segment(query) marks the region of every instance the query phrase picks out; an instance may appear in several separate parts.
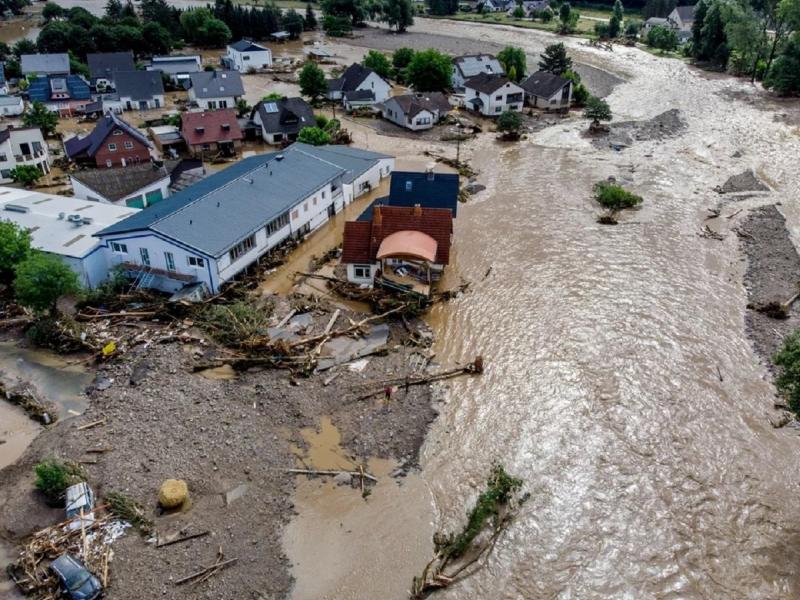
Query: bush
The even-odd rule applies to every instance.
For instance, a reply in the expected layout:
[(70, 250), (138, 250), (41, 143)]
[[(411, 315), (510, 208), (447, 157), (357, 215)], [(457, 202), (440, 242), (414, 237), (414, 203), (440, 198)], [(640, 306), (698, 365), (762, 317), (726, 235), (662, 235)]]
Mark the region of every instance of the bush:
[(518, 139), (523, 123), (522, 118), (519, 113), (511, 111), (505, 111), (498, 117), (497, 124), (497, 130), (503, 133), (506, 139)]
[(599, 121), (610, 121), (612, 117), (612, 113), (608, 104), (605, 100), (592, 96), (586, 101), (586, 107), (584, 111), (584, 116), (587, 118), (592, 119), (594, 123), (599, 123)]
[(57, 461), (53, 458), (39, 463), (35, 467), (35, 487), (44, 495), (48, 505), (55, 507), (64, 505), (65, 492), (68, 487), (85, 480), (85, 475), (82, 469), (74, 463)]
[(27, 307), (40, 314), (48, 311), (54, 315), (58, 299), (66, 295), (76, 293), (81, 289), (76, 273), (59, 258), (55, 256), (36, 251), (31, 253), (27, 258), (16, 266), (14, 285), (17, 302), (23, 306)]
[(595, 199), (604, 207), (610, 210), (619, 210), (627, 208), (633, 208), (644, 201), (641, 197), (626, 190), (622, 187), (612, 182), (599, 182), (594, 187)]
[(298, 135), (297, 141), (315, 146), (319, 146), (329, 144), (331, 141), (331, 137), (328, 132), (318, 127), (304, 127)]
[(800, 415), (800, 329), (785, 338), (782, 348), (771, 358), (778, 369), (778, 376), (775, 383), (778, 390), (786, 399), (789, 407), (796, 415)]
[(36, 319), (26, 331), (26, 338), (34, 345), (40, 348), (48, 349), (61, 354), (86, 350), (80, 338), (81, 332), (81, 326), (75, 321), (63, 316), (59, 318), (47, 317)]

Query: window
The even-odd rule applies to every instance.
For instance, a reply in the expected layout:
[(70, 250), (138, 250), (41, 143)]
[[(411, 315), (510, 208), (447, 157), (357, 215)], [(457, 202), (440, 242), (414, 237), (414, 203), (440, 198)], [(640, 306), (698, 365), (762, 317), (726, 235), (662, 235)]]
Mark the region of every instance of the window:
[(207, 151), (210, 150), (210, 144), (203, 144), (202, 147), (202, 149)]
[(495, 108), (495, 112), (498, 113), (502, 111), (502, 107), (500, 106), (499, 106)]
[(126, 244), (115, 242), (111, 242), (111, 248), (113, 252), (123, 254), (127, 254), (128, 250)]
[(124, 131), (117, 129), (113, 131), (113, 135), (115, 136), (122, 135)]
[(106, 167), (108, 168), (112, 167), (112, 161), (109, 159), (107, 159), (106, 162)]
[(303, 208), (304, 212), (308, 212), (308, 202), (304, 203)]
[(318, 202), (318, 200), (315, 196), (312, 201), (313, 205), (316, 206)]
[(361, 279), (370, 279), (371, 275), (371, 265), (354, 265), (353, 269), (354, 273), (354, 278)]
[(134, 148), (133, 142), (129, 141), (125, 141), (124, 144), (124, 148), (129, 150)]
[(252, 235), (247, 238), (232, 248), (229, 252), (231, 262), (233, 262), (253, 248), (255, 247), (255, 235)]
[(42, 145), (39, 141), (34, 141), (32, 144), (34, 152), (38, 153), (42, 151)]
[(326, 197), (326, 191), (323, 190), (321, 193), (322, 200), (323, 199), (327, 198)]
[(0, 171), (0, 176), (4, 179), (10, 179), (10, 174), (11, 170), (7, 169), (2, 169), (4, 170)]
[(147, 248), (140, 248), (140, 255), (142, 263), (145, 266), (150, 266), (150, 261), (149, 252)]
[(117, 145), (114, 143), (109, 143), (108, 146), (108, 150), (112, 152), (116, 151), (117, 149)]
[(7, 162), (8, 160), (8, 158), (6, 154), (0, 154), (0, 162)]
[(197, 257), (191, 256), (187, 256), (187, 262), (189, 266), (202, 268), (205, 266), (204, 259)]
[(496, 101), (502, 101), (503, 97), (502, 95), (497, 95), (495, 98)]
[(20, 153), (23, 155), (29, 155), (31, 154), (30, 145), (27, 143), (21, 143), (20, 146)]
[(221, 109), (227, 108), (227, 101), (225, 100), (223, 100), (219, 102), (219, 108), (223, 108)]
[(248, 61), (250, 60), (250, 56), (248, 55), (244, 55), (242, 59), (244, 60), (242, 61)]
[(299, 212), (298, 210), (294, 210), (291, 214), (291, 218), (295, 220), (299, 219)]
[(285, 227), (289, 224), (289, 214), (290, 213), (286, 212), (266, 225), (266, 232), (268, 237), (275, 234), (281, 229)]
[(165, 261), (166, 265), (168, 271), (174, 272), (176, 270), (175, 266), (174, 255), (170, 252), (164, 252)]

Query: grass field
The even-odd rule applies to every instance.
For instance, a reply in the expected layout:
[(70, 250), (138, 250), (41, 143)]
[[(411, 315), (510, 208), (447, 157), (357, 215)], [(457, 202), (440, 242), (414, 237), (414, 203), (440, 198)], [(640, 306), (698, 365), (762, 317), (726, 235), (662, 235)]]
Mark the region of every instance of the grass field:
[[(428, 18), (443, 18), (481, 23), (509, 25), (517, 27), (547, 31), (555, 33), (558, 28), (557, 20), (554, 20), (549, 23), (544, 23), (527, 19), (515, 19), (504, 14), (500, 13), (496, 13), (481, 15), (474, 13), (459, 13), (445, 17), (437, 17), (431, 16)], [(593, 33), (596, 21), (598, 20), (581, 18), (578, 23), (576, 32), (571, 35), (586, 36)]]

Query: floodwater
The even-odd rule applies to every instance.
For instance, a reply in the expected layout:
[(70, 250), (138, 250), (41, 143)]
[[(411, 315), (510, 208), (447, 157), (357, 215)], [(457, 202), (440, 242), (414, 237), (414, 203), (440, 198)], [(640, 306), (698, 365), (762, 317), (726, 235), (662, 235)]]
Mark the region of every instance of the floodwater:
[[(459, 209), (451, 273), (473, 282), (468, 293), (436, 307), (430, 319), (437, 333), (437, 361), (450, 365), (484, 355), (487, 369), (483, 377), (454, 379), (421, 454), (423, 487), (395, 490), (386, 510), (372, 514), (368, 505), (333, 503), (319, 482), (301, 482), (296, 503), (300, 515), (287, 529), (287, 547), (297, 580), (294, 598), (405, 598), (412, 576), (429, 556), (432, 532), (459, 529), (494, 460), (524, 479), (532, 497), (480, 572), (437, 595), (449, 599), (613, 598), (800, 598), (800, 510), (796, 501), (800, 472), (800, 440), (794, 428), (772, 429), (774, 390), (744, 331), (745, 294), (737, 236), (728, 230), (723, 242), (698, 237), (707, 209), (720, 200), (711, 188), (750, 167), (772, 183), (795, 242), (800, 229), (799, 131), (774, 118), (775, 112), (800, 114), (797, 104), (776, 107), (743, 81), (703, 76), (685, 64), (619, 46), (611, 54), (566, 40), (578, 59), (627, 78), (608, 98), (617, 120), (646, 119), (672, 108), (680, 109), (690, 128), (680, 136), (660, 142), (640, 142), (620, 153), (593, 148), (582, 134), (588, 124), (581, 119), (560, 123), (518, 144), (501, 144), (488, 134), (465, 146), (487, 189)], [(422, 21), (415, 29), (459, 38), (519, 45), (532, 54), (552, 39), (540, 33), (499, 27)], [(612, 174), (646, 199), (642, 208), (625, 215), (618, 227), (599, 226), (590, 188)], [(337, 520), (345, 531), (354, 523), (368, 522), (374, 537), (337, 534)], [(347, 581), (347, 591), (321, 586), (320, 581)], [(356, 572), (347, 560), (355, 552), (362, 559)], [(428, 537), (427, 556), (423, 545), (413, 543), (423, 533)], [(394, 140), (401, 153), (409, 142)], [(430, 487), (435, 505), (425, 504)], [(377, 552), (382, 565), (369, 561)]]
[[(39, 397), (55, 406), (59, 419), (64, 419), (81, 414), (87, 406), (87, 399), (84, 392), (91, 380), (81, 364), (74, 364), (52, 353), (18, 347), (10, 342), (0, 342), (0, 373), (5, 384), (11, 385), (15, 382), (22, 382), (34, 389)], [(21, 409), (3, 400), (0, 404), (0, 469), (15, 462), (43, 428), (27, 417)]]

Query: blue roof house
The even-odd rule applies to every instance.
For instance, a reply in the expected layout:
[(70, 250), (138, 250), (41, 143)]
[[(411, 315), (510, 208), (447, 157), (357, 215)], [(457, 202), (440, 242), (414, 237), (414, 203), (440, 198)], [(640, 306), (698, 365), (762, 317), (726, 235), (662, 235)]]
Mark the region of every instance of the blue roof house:
[[(336, 160), (327, 160), (300, 143), (281, 151), (248, 157), (179, 192), (163, 202), (153, 205), (97, 233), (104, 243), (110, 266), (122, 265), (123, 271), (139, 285), (174, 293), (188, 286), (202, 285), (211, 294), (288, 238), (303, 237), (323, 224), (344, 206), (346, 188), (353, 186), (355, 169), (362, 167), (368, 153), (358, 157), (325, 155)], [(373, 162), (379, 165), (384, 155), (375, 155)]]
[(425, 172), (414, 172), (396, 171), (392, 174), (389, 195), (376, 200), (358, 217), (358, 221), (371, 221), (373, 207), (377, 205), (386, 206), (411, 207), (418, 205), (424, 208), (446, 208), (451, 211), (453, 218), (456, 218), (459, 199), (459, 175), (450, 173), (436, 173), (430, 169)]
[(82, 110), (91, 100), (91, 93), (88, 83), (81, 77), (77, 75), (52, 75), (38, 77), (31, 81), (28, 91), (28, 97), (31, 102), (38, 101), (43, 103), (49, 110), (64, 115), (71, 115), (73, 111)]

